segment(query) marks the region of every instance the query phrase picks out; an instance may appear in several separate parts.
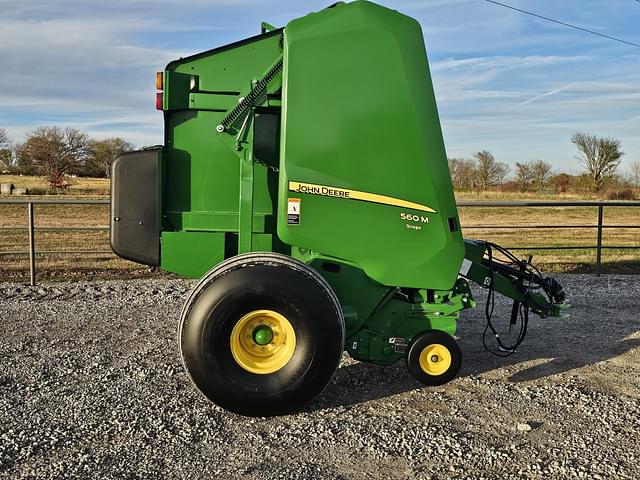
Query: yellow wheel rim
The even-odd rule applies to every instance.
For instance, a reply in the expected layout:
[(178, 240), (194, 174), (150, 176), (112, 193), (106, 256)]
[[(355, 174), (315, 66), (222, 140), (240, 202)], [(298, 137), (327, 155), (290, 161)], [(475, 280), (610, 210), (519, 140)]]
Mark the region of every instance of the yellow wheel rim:
[(286, 317), (272, 310), (255, 310), (245, 315), (237, 322), (232, 331), (230, 341), (231, 352), (236, 362), (246, 371), (256, 374), (270, 374), (282, 369), (290, 360), (295, 350), (296, 344), (296, 337), (293, 327)]
[(422, 371), (428, 375), (436, 376), (444, 374), (450, 367), (452, 362), (451, 354), (448, 348), (441, 344), (430, 344), (424, 348), (420, 354), (419, 361)]

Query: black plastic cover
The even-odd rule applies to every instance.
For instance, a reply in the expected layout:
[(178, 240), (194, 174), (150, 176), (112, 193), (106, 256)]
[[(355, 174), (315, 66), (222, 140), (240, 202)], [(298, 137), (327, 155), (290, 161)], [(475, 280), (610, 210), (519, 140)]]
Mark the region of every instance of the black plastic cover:
[(140, 263), (153, 266), (160, 266), (160, 197), (162, 148), (125, 153), (118, 157), (112, 165), (110, 239), (112, 249), (120, 257)]

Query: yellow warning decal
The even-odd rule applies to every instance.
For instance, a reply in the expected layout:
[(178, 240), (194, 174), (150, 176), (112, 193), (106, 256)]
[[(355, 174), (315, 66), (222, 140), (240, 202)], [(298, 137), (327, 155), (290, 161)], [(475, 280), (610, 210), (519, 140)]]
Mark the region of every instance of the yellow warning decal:
[(427, 206), (392, 197), (372, 193), (329, 186), (289, 181), (289, 190), (293, 192), (350, 199), (401, 207), (432, 213), (436, 213), (435, 210)]

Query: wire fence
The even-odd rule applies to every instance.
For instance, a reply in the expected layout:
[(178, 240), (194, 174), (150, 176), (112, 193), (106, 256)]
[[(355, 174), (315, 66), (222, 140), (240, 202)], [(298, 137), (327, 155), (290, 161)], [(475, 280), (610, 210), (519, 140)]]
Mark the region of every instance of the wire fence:
[(48, 230), (53, 231), (108, 231), (110, 226), (43, 226), (35, 227), (35, 212), (34, 205), (93, 205), (110, 204), (109, 199), (36, 199), (11, 198), (9, 199), (0, 199), (0, 205), (5, 204), (21, 204), (27, 206), (27, 226), (6, 226), (0, 227), (0, 230), (22, 230), (26, 228), (28, 232), (28, 250), (24, 251), (0, 251), (0, 256), (29, 255), (29, 263), (30, 285), (35, 286), (36, 282), (36, 255), (76, 254), (80, 255), (97, 254), (113, 254), (112, 250), (35, 250), (35, 235), (36, 229), (42, 231)]
[(595, 245), (558, 245), (550, 246), (546, 245), (540, 246), (505, 246), (511, 250), (521, 251), (534, 250), (596, 250), (595, 272), (598, 277), (601, 273), (602, 267), (602, 252), (607, 249), (628, 250), (640, 250), (640, 234), (635, 245), (603, 245), (603, 230), (608, 229), (640, 229), (640, 225), (636, 224), (626, 225), (620, 224), (604, 225), (604, 207), (640, 207), (640, 202), (602, 201), (547, 202), (543, 201), (532, 202), (520, 201), (501, 202), (497, 201), (488, 202), (476, 201), (474, 202), (459, 202), (457, 207), (492, 207), (523, 208), (532, 207), (537, 208), (548, 207), (593, 207), (597, 208), (597, 224), (575, 224), (553, 225), (527, 224), (513, 225), (464, 225), (462, 230), (485, 229), (505, 229), (516, 230), (537, 229), (541, 230), (554, 229), (572, 230), (577, 229), (596, 229)]
[[(515, 251), (542, 250), (596, 250), (595, 269), (596, 276), (601, 274), (603, 251), (608, 249), (631, 250), (640, 250), (640, 233), (633, 245), (603, 245), (603, 231), (610, 229), (640, 229), (640, 224), (610, 225), (604, 224), (604, 211), (606, 207), (640, 207), (640, 202), (594, 201), (556, 202), (541, 201), (537, 202), (515, 201), (506, 202), (496, 201), (458, 202), (458, 207), (485, 208), (541, 208), (594, 207), (597, 211), (597, 222), (593, 224), (573, 224), (553, 225), (531, 224), (484, 224), (462, 225), (463, 230), (485, 229), (496, 230), (533, 230), (562, 229), (566, 230), (591, 229), (595, 230), (594, 245), (553, 245), (525, 246), (513, 245), (505, 247)], [(111, 250), (81, 249), (36, 250), (35, 245), (36, 231), (109, 231), (109, 226), (35, 226), (35, 205), (98, 205), (109, 204), (109, 199), (58, 199), (0, 198), (0, 204), (15, 204), (26, 205), (27, 226), (1, 226), (0, 230), (28, 230), (28, 249), (16, 251), (0, 251), (0, 256), (29, 256), (30, 285), (36, 285), (36, 256), (69, 254), (84, 255), (95, 254), (114, 255)]]

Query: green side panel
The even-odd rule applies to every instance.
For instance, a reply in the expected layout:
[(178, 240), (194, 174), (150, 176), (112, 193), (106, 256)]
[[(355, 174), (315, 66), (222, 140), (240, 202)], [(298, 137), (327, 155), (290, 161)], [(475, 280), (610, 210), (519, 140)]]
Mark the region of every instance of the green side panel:
[[(239, 232), (240, 182), (240, 156), (225, 141), (229, 135), (216, 132), (216, 127), (227, 113), (251, 87), (251, 81), (260, 78), (282, 53), (280, 30), (171, 62), (166, 68), (164, 97), (165, 141), (163, 204), (163, 226), (161, 258), (162, 269), (189, 276), (197, 276), (205, 271), (215, 262), (225, 258), (219, 253), (224, 251), (224, 235), (211, 235), (204, 232)], [(276, 233), (274, 207), (277, 203), (277, 174), (263, 164), (255, 164), (253, 174), (253, 232), (271, 237)], [(258, 245), (267, 246), (271, 244), (263, 239), (258, 241)], [(231, 250), (227, 244), (227, 255), (238, 253)]]
[[(368, 319), (364, 327), (347, 337), (346, 348), (350, 355), (354, 358), (379, 364), (386, 365), (391, 364), (404, 357), (405, 347), (415, 335), (426, 330), (441, 330), (451, 335), (455, 334), (459, 316), (457, 312), (446, 315), (434, 315), (435, 305), (422, 305), (423, 309), (419, 309), (414, 305), (395, 299), (391, 299), (378, 311)], [(389, 338), (396, 338), (401, 339), (403, 347), (399, 349), (394, 348), (394, 344), (390, 343)]]
[(368, 318), (389, 292), (390, 288), (373, 281), (364, 274), (362, 270), (354, 266), (342, 263), (329, 258), (317, 257), (309, 260), (303, 257), (299, 259), (307, 262), (322, 275), (332, 288), (341, 304), (345, 320), (346, 334), (347, 338), (360, 329)]
[(170, 232), (166, 231), (161, 233), (161, 268), (166, 271), (177, 272), (188, 277), (199, 278), (211, 268), (225, 258), (225, 233), (185, 232)]
[(273, 250), (272, 234), (258, 234), (254, 233), (252, 238), (252, 242), (254, 251), (269, 252)]
[(385, 365), (391, 364), (404, 357), (404, 352), (414, 336), (426, 330), (439, 330), (455, 336), (460, 311), (476, 306), (467, 283), (464, 279), (458, 279), (452, 290), (445, 291), (437, 290), (418, 290), (408, 296), (400, 294), (389, 297), (366, 321), (362, 328), (347, 336), (346, 349), (353, 358)]
[[(463, 258), (464, 250), (421, 29), (417, 21), (396, 12), (362, 0), (311, 14), (291, 22), (285, 27), (278, 224), (278, 236), (286, 243), (349, 261), (360, 266), (370, 278), (385, 285), (447, 289), (453, 286)], [(289, 181), (336, 187), (386, 196), (430, 207), (435, 213), (373, 202), (289, 191)], [(287, 225), (287, 202), (289, 198), (301, 198), (299, 224)]]

